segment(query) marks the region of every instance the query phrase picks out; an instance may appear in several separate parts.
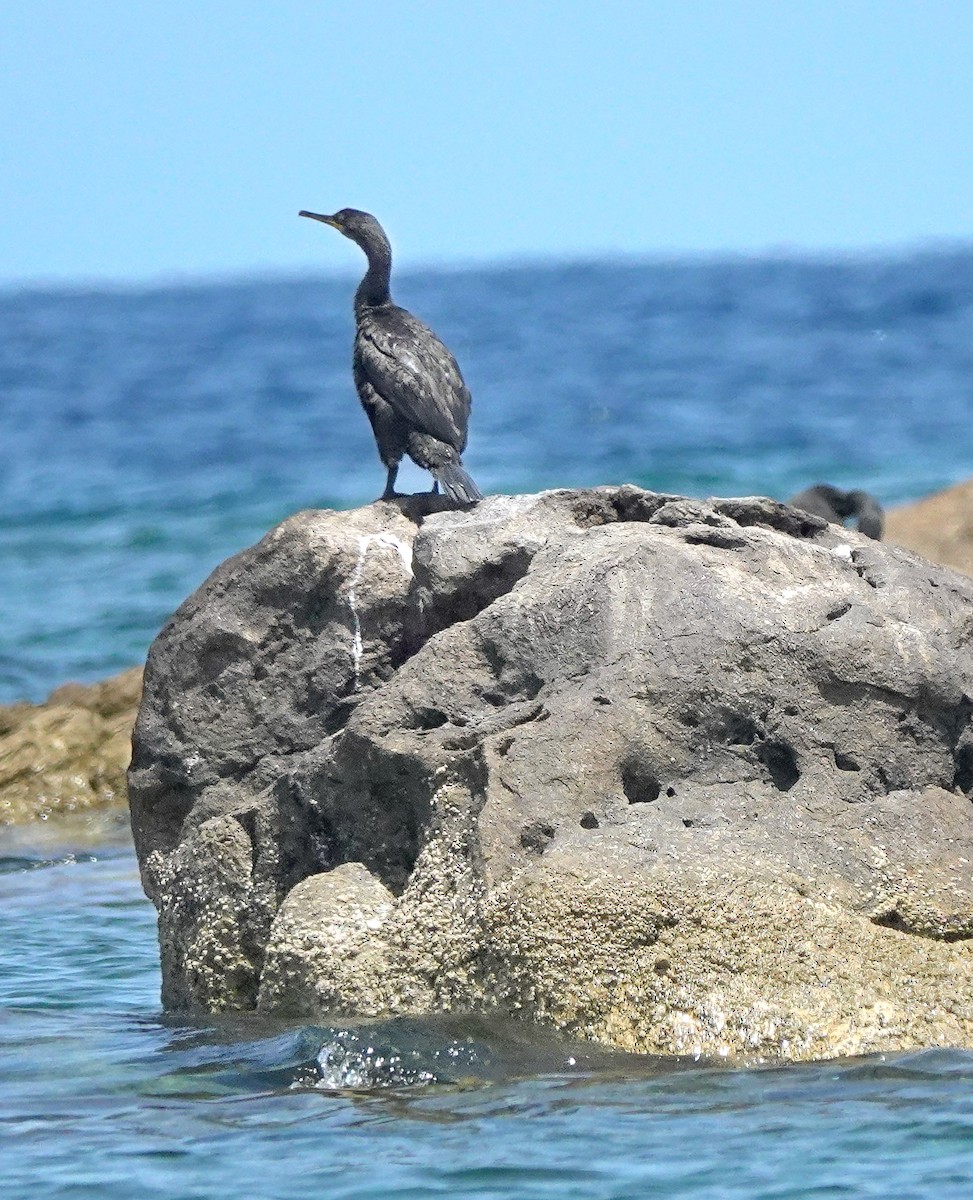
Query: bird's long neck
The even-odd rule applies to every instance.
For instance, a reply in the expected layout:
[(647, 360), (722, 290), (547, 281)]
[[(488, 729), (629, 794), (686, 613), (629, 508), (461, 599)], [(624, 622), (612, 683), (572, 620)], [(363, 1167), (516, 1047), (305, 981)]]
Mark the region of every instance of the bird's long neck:
[(386, 238), (381, 237), (370, 241), (362, 247), (368, 259), (368, 268), (355, 294), (355, 309), (356, 313), (368, 308), (390, 303), (391, 248)]

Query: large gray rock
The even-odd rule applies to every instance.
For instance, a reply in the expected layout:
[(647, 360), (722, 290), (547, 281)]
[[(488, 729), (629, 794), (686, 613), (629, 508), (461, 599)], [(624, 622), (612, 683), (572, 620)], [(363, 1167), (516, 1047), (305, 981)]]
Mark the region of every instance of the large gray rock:
[(767, 499), (695, 501), (623, 487), (489, 499), (468, 512), (448, 512), (428, 496), (346, 512), (302, 512), (217, 570), (162, 631), (150, 654), (128, 786), (144, 886), (159, 909), (165, 1004), (173, 1008), (249, 1008), (301, 1016), (493, 1008), (631, 1050), (810, 1057), (940, 1043), (973, 1045), (973, 653), (973, 581)]

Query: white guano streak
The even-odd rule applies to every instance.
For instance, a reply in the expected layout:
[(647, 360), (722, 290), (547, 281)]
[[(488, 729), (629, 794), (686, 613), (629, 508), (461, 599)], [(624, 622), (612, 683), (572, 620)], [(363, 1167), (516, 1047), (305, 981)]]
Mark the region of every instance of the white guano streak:
[(353, 652), (354, 686), (357, 691), (360, 680), (360, 666), (363, 653), (363, 645), (361, 623), (357, 601), (357, 588), (361, 579), (368, 550), (372, 546), (393, 550), (398, 556), (407, 575), (412, 578), (412, 547), (393, 535), (386, 533), (359, 535), (357, 561), (349, 582), (348, 599), (353, 622)]

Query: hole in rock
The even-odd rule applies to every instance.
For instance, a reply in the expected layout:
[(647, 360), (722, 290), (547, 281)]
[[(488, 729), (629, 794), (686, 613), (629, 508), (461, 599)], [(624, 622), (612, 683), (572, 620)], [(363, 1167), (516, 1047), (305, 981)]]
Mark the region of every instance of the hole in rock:
[(435, 729), (442, 726), (448, 722), (448, 717), (444, 713), (437, 709), (429, 708), (419, 709), (415, 714), (415, 728), (426, 731)]
[(621, 765), (621, 780), (624, 793), (630, 804), (650, 803), (656, 800), (661, 792), (661, 785), (653, 771), (638, 759), (629, 759)]
[(860, 770), (860, 766), (854, 758), (836, 749), (834, 752), (834, 759), (836, 767), (840, 770), (845, 771), (856, 772)]
[(671, 798), (676, 796), (676, 791), (674, 787), (671, 786), (666, 789), (666, 796)]
[(695, 823), (693, 819), (687, 818), (682, 818), (682, 824), (687, 828), (692, 828)]
[(547, 822), (537, 820), (528, 823), (523, 828), (520, 835), (520, 841), (523, 848), (533, 853), (542, 854), (554, 836), (556, 831), (554, 826)]
[(725, 717), (724, 736), (728, 745), (752, 745), (760, 732), (758, 725), (752, 718), (746, 715), (729, 713)]
[(778, 791), (789, 791), (800, 778), (796, 755), (792, 747), (784, 741), (773, 740), (762, 743), (756, 755), (767, 768), (774, 786)]
[(958, 749), (955, 756), (954, 788), (968, 795), (973, 793), (973, 745), (967, 744)]
[(593, 812), (587, 811), (580, 817), (580, 827), (587, 829), (594, 829), (598, 828), (600, 823)]

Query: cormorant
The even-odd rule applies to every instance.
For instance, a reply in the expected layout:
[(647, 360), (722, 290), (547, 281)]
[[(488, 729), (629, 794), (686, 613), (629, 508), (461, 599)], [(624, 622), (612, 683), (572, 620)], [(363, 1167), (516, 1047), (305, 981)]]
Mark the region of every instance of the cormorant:
[(387, 483), (381, 499), (391, 499), (400, 461), (404, 453), (434, 476), (434, 493), (440, 483), (449, 497), (459, 504), (473, 504), (483, 497), (459, 458), (466, 445), (471, 397), (455, 359), (433, 331), (407, 311), (393, 303), (390, 294), (391, 247), (383, 228), (373, 215), (347, 207), (330, 216), (301, 210), (299, 215), (321, 221), (353, 240), (365, 253), (369, 265), (354, 297), (356, 329), (352, 369), (358, 394), (373, 429), (381, 459), (388, 470)]
[(860, 490), (844, 492), (828, 484), (818, 484), (791, 497), (789, 504), (813, 515), (820, 516), (833, 523), (842, 524), (845, 518), (857, 517), (857, 529), (865, 535), (876, 540), (881, 540), (884, 524), (883, 509), (876, 499), (867, 492)]

